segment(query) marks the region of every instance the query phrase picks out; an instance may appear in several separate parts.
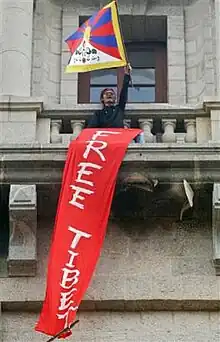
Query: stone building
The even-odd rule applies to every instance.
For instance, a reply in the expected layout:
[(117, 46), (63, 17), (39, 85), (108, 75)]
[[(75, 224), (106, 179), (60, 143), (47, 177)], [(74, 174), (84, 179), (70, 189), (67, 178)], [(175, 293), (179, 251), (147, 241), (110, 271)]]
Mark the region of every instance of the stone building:
[[(79, 312), (80, 322), (69, 341), (96, 342), (113, 341), (148, 342), (220, 342), (220, 232), (220, 0), (118, 0), (122, 29), (128, 53), (133, 69), (133, 79), (134, 87), (129, 89), (129, 102), (127, 106), (126, 124), (141, 127), (144, 131), (145, 145), (130, 144), (119, 174), (118, 189), (122, 180), (133, 171), (158, 180), (154, 193), (131, 187), (125, 192), (116, 191), (107, 233), (100, 260)], [(0, 182), (0, 341), (9, 342), (46, 341), (47, 337), (36, 333), (34, 329), (44, 296), (48, 252), (64, 162), (69, 141), (77, 136), (94, 109), (98, 108), (97, 96), (101, 88), (108, 85), (120, 90), (121, 78), (120, 70), (96, 72), (89, 74), (65, 74), (64, 69), (70, 55), (63, 40), (71, 33), (89, 16), (106, 4), (104, 0), (0, 0)], [(180, 214), (186, 200), (182, 179), (187, 179), (194, 192), (193, 207)]]

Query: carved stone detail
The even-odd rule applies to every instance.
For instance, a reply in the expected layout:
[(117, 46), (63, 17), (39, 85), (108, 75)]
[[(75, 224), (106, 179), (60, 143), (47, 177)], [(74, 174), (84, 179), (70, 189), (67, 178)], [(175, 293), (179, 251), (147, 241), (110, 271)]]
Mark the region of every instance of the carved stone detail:
[(165, 143), (175, 143), (177, 138), (175, 133), (174, 132), (174, 131), (176, 127), (176, 119), (164, 119), (163, 118), (162, 123), (164, 130), (164, 134), (162, 136), (162, 141)]
[(214, 184), (213, 193), (213, 202), (212, 219), (212, 223), (213, 243), (213, 262), (215, 267), (216, 273), (216, 275), (220, 275), (220, 183), (216, 183)]
[(7, 259), (9, 276), (35, 276), (37, 263), (36, 233), (37, 229), (37, 200), (36, 185), (10, 185), (9, 208), (9, 215), (10, 231), (9, 244), (8, 261)]
[(139, 121), (139, 125), (140, 127), (144, 132), (144, 142), (147, 143), (153, 143), (154, 141), (154, 136), (151, 132), (153, 125), (153, 120), (151, 119), (146, 119), (144, 120), (137, 120)]
[(185, 140), (186, 143), (191, 143), (196, 142), (197, 138), (196, 137), (196, 120), (185, 120), (184, 123), (186, 131)]
[(83, 129), (85, 124), (85, 121), (83, 120), (71, 120), (71, 125), (73, 132), (72, 136), (72, 140), (76, 139)]
[(62, 141), (62, 136), (60, 134), (61, 124), (62, 126), (62, 120), (53, 120), (52, 118), (51, 122), (51, 126), (50, 139), (51, 143), (61, 143)]

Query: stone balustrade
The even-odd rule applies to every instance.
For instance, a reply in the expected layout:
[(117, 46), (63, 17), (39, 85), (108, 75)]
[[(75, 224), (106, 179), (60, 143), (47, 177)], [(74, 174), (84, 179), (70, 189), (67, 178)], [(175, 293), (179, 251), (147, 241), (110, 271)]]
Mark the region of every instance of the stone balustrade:
[(148, 119), (144, 120), (142, 119), (140, 119), (138, 120), (139, 124), (139, 129), (140, 127), (143, 131), (144, 135), (144, 139), (145, 143), (153, 143), (155, 140), (155, 138), (151, 131), (153, 127), (153, 121), (152, 119)]
[(62, 122), (61, 120), (51, 120), (50, 131), (50, 142), (53, 143), (60, 143), (62, 142), (62, 138), (60, 133)]
[[(128, 109), (126, 113), (126, 117), (124, 121), (124, 126), (128, 128), (133, 127), (138, 127), (142, 129), (144, 134), (144, 141), (146, 144), (157, 143), (207, 143), (212, 140), (211, 125), (212, 127), (210, 113), (202, 108), (183, 107), (177, 108), (170, 105), (159, 106), (155, 104), (147, 109)], [(50, 143), (56, 144), (65, 144), (76, 138), (78, 136), (82, 129), (86, 127), (86, 122), (96, 108), (92, 109), (84, 109), (79, 106), (72, 111), (60, 108), (61, 109), (45, 109), (40, 115), (41, 121), (50, 119)], [(42, 138), (40, 133), (36, 140), (40, 142)], [(67, 126), (67, 130), (62, 128)]]
[[(181, 133), (176, 132), (177, 120), (173, 119), (165, 118), (161, 120), (161, 131), (152, 132), (154, 119), (145, 119), (138, 119), (138, 127), (143, 130), (144, 136), (144, 142), (149, 144), (150, 143), (160, 142), (163, 143), (176, 143), (180, 142), (191, 143), (197, 143), (197, 134), (196, 119), (187, 119), (183, 120), (182, 131)], [(62, 120), (51, 119), (50, 130), (50, 143), (62, 143), (69, 142), (77, 137), (80, 133), (85, 126), (85, 120), (78, 119), (70, 120), (72, 132), (71, 134), (63, 132), (61, 132)], [(130, 128), (131, 126), (131, 120), (124, 120), (124, 126)]]
[[(99, 108), (97, 105), (78, 105), (71, 109), (58, 105), (51, 107), (45, 106), (42, 98), (24, 98), (4, 95), (0, 97), (0, 145), (11, 144), (16, 141), (17, 144), (37, 143), (44, 144), (62, 144), (67, 147), (69, 142), (77, 137), (81, 131), (86, 125), (93, 112)], [(183, 144), (219, 142), (220, 138), (219, 130), (220, 124), (220, 103), (215, 101), (211, 101), (198, 106), (187, 105), (181, 106), (166, 104), (142, 104), (128, 105), (126, 109), (126, 114), (124, 122), (125, 127), (138, 127), (142, 129), (145, 143), (148, 144), (163, 143), (167, 144)]]

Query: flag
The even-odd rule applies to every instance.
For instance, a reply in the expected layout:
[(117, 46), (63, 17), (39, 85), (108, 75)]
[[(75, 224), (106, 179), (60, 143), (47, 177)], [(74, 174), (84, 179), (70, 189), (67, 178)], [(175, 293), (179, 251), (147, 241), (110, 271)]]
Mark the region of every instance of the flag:
[[(111, 129), (84, 129), (76, 140), (71, 141), (64, 170), (63, 178), (49, 259), (46, 294), (39, 320), (35, 328), (39, 332), (54, 336), (64, 329), (70, 327), (76, 316), (80, 303), (84, 296), (89, 284), (98, 260), (104, 239), (118, 172), (130, 141), (142, 131), (138, 129), (132, 129), (115, 128)], [(63, 337), (70, 335), (71, 331), (67, 329)]]
[(119, 21), (117, 5), (116, 1), (113, 1), (107, 5), (91, 17), (84, 23), (81, 26), (77, 31), (66, 39), (71, 55), (69, 62), (65, 70), (67, 73), (78, 72), (86, 72), (94, 70), (126, 66), (125, 65), (127, 64), (126, 55), (122, 38)]

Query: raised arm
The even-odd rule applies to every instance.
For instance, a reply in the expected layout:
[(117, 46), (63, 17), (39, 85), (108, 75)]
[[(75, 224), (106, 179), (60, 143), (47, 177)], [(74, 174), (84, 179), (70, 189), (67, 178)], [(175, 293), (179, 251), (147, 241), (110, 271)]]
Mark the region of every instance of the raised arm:
[(125, 73), (124, 77), (123, 84), (120, 94), (119, 103), (119, 108), (124, 111), (127, 102), (128, 94), (128, 90), (130, 79), (131, 79), (130, 74), (130, 68), (131, 67), (127, 66), (125, 68)]

